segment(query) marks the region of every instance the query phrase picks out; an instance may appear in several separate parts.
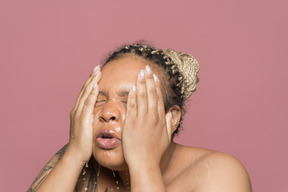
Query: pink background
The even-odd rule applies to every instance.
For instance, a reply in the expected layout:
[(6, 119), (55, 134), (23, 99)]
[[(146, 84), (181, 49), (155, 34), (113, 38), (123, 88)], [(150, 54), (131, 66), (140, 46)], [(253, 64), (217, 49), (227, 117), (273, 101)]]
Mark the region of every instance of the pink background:
[(72, 108), (83, 83), (95, 65), (101, 63), (107, 53), (123, 43), (144, 39), (163, 49), (170, 48), (193, 54), (200, 63), (200, 81), (197, 92), (193, 96), (189, 103), (183, 130), (175, 140), (183, 144), (208, 148), (232, 154), (242, 161), (250, 175), (254, 191), (287, 192), (288, 154), (288, 128), (287, 54), (288, 48), (287, 1), (241, 0), (161, 1), (82, 1), (72, 1), (0, 0), (0, 88), (1, 119), (0, 145), (1, 149), (0, 180), (1, 191), (26, 191), (42, 167), (53, 154), (68, 141), (69, 127), (69, 113)]

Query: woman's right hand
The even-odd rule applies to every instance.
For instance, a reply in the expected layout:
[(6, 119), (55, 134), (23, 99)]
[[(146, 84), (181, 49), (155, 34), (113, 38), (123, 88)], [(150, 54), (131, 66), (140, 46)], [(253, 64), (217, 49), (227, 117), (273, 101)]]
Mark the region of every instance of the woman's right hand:
[(66, 152), (67, 153), (80, 160), (84, 164), (89, 161), (92, 154), (93, 136), (93, 125), (94, 117), (93, 112), (95, 103), (99, 92), (98, 83), (101, 77), (100, 67), (96, 66), (90, 76), (84, 84), (78, 97), (75, 105), (70, 114), (70, 137), (68, 146)]
[(70, 114), (70, 139), (64, 154), (64, 148), (61, 153), (55, 156), (51, 159), (47, 165), (40, 173), (33, 183), (29, 191), (35, 191), (39, 192), (48, 191), (58, 192), (71, 191), (75, 191), (75, 186), (85, 163), (88, 162), (92, 154), (93, 132), (93, 125), (94, 117), (93, 113), (96, 100), (99, 92), (98, 83), (101, 77), (100, 67), (98, 65), (92, 73), (82, 88), (75, 105)]

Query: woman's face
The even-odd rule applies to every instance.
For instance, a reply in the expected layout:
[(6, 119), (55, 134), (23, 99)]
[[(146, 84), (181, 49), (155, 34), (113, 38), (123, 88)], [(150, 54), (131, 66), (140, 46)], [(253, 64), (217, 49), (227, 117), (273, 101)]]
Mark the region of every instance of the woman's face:
[(123, 154), (121, 141), (124, 121), (126, 113), (128, 94), (133, 85), (135, 84), (139, 71), (145, 67), (149, 63), (141, 58), (128, 56), (126, 57), (114, 60), (106, 64), (102, 69), (102, 77), (99, 83), (99, 93), (94, 111), (94, 115), (93, 146), (93, 155), (97, 162), (103, 166), (113, 170), (122, 170), (126, 168), (126, 165)]

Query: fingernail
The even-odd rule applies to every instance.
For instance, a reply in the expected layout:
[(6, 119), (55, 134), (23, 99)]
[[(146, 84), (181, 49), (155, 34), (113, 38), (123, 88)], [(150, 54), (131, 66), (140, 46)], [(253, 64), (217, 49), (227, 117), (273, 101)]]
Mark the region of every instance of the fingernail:
[(98, 85), (96, 82), (93, 86), (93, 89), (95, 89), (99, 86)]
[(145, 75), (145, 74), (144, 70), (141, 70), (140, 73), (140, 78), (144, 79)]
[(152, 73), (151, 68), (147, 65), (146, 64), (145, 68), (148, 74), (151, 74)]
[(98, 64), (93, 70), (95, 75), (100, 71), (100, 66)]
[(134, 84), (131, 89), (131, 92), (134, 93), (136, 92), (136, 86)]
[(159, 80), (156, 74), (153, 74), (154, 82), (159, 82)]

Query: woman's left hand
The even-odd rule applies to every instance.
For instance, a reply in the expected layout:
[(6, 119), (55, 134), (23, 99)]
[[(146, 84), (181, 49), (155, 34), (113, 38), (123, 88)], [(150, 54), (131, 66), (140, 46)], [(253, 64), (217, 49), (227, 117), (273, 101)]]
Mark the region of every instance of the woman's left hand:
[(131, 90), (128, 98), (126, 118), (125, 120), (122, 138), (124, 156), (129, 168), (133, 167), (146, 166), (148, 165), (153, 167), (158, 166), (159, 168), (161, 158), (168, 146), (171, 140), (171, 112), (165, 114), (165, 110), (161, 88), (161, 85), (157, 76), (153, 74), (150, 68), (146, 65), (145, 70), (141, 70), (136, 81), (136, 85)]

